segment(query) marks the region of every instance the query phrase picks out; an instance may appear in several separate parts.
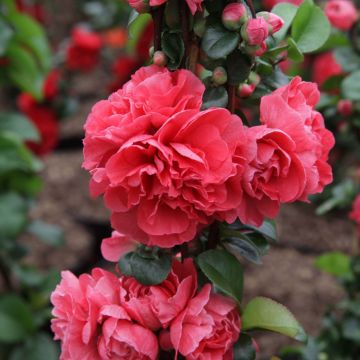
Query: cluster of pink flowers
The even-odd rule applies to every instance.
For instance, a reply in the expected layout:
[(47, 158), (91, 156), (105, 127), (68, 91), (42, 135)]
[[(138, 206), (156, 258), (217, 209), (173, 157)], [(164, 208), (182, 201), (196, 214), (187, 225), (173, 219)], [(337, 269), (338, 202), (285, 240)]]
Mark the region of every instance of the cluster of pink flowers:
[(118, 277), (113, 274), (98, 268), (94, 269), (91, 275), (84, 274), (78, 278), (68, 271), (62, 272), (62, 280), (52, 295), (51, 300), (54, 307), (53, 312), (52, 329), (55, 334), (55, 339), (61, 340), (62, 352), (60, 359), (73, 360), (83, 359), (100, 360), (118, 359), (129, 360), (157, 360), (160, 351), (173, 351), (189, 360), (204, 359), (232, 359), (233, 347), (239, 336), (241, 323), (236, 304), (233, 300), (212, 292), (211, 285), (207, 284), (198, 292), (197, 274), (192, 259), (187, 259), (182, 263), (174, 259), (171, 273), (164, 282), (155, 286), (144, 286), (131, 277)]
[(322, 115), (314, 109), (320, 95), (316, 85), (294, 78), (290, 84), (261, 99), (261, 126), (246, 128), (239, 117), (222, 108), (212, 108), (201, 112), (204, 84), (188, 70), (180, 70), (172, 72), (154, 65), (139, 69), (124, 87), (111, 95), (108, 100), (100, 101), (94, 106), (85, 126), (84, 155), (84, 166), (92, 175), (90, 189), (93, 196), (104, 194), (105, 204), (111, 211), (112, 226), (122, 234), (150, 246), (168, 248), (192, 240), (202, 228), (217, 220), (231, 223), (238, 218), (244, 223), (260, 225), (265, 217), (274, 218), (278, 212), (280, 204), (297, 200), (306, 201), (309, 194), (319, 193), (332, 179), (331, 167), (327, 164), (328, 153), (334, 144), (333, 135), (325, 129)]

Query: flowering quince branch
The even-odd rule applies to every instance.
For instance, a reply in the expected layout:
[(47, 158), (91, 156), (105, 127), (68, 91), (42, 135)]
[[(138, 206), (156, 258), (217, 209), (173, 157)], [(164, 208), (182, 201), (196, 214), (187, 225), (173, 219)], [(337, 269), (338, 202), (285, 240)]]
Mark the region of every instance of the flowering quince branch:
[[(287, 309), (270, 299), (256, 298), (240, 311), (243, 288), (243, 268), (238, 258), (242, 256), (258, 264), (271, 241), (276, 237), (274, 227), (266, 218), (275, 219), (281, 204), (307, 200), (309, 195), (321, 192), (332, 179), (332, 172), (327, 160), (334, 141), (332, 134), (325, 129), (322, 115), (314, 109), (321, 96), (315, 84), (304, 82), (298, 76), (260, 99), (259, 125), (247, 127), (236, 114), (237, 110), (244, 113), (243, 99), (252, 95), (262, 80), (256, 71), (259, 57), (267, 52), (266, 39), (281, 29), (284, 21), (275, 14), (263, 12), (251, 17), (244, 2), (180, 0), (178, 13), (164, 0), (128, 1), (138, 12), (151, 11), (155, 25), (155, 51), (152, 65), (140, 68), (130, 80), (108, 98), (95, 104), (85, 124), (84, 154), (83, 167), (91, 174), (90, 189), (91, 196), (103, 196), (105, 206), (110, 210), (113, 235), (102, 242), (101, 251), (105, 259), (118, 264), (117, 275), (98, 268), (77, 278), (69, 272), (63, 272), (61, 281), (51, 297), (54, 308), (52, 326), (56, 338), (62, 341), (62, 359), (180, 359), (241, 359), (246, 352), (248, 360), (256, 358), (256, 347), (248, 331), (261, 328), (278, 332), (304, 341), (304, 331)], [(198, 270), (206, 281), (198, 282)]]

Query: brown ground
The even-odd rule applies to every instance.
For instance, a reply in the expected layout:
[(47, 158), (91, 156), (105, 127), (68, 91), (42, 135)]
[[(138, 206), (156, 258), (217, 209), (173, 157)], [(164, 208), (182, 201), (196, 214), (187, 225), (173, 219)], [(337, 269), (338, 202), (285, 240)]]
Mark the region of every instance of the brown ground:
[[(327, 306), (338, 301), (343, 295), (333, 278), (314, 269), (313, 263), (315, 256), (314, 251), (319, 252), (337, 249), (351, 253), (353, 233), (352, 226), (345, 218), (339, 216), (326, 218), (315, 217), (312, 206), (307, 205), (294, 205), (285, 207), (278, 219), (280, 238), (279, 246), (275, 246), (265, 258), (262, 267), (246, 263), (245, 300), (260, 295), (271, 297), (285, 305), (295, 314), (308, 333), (315, 335), (318, 331), (322, 315)], [(74, 267), (79, 261), (87, 258), (94, 240), (91, 234), (79, 223), (79, 219), (93, 219), (97, 221), (106, 221), (107, 213), (100, 201), (91, 200), (88, 191), (88, 175), (81, 169), (82, 155), (81, 150), (56, 152), (45, 159), (45, 169), (43, 173), (45, 187), (40, 197), (39, 206), (32, 215), (63, 227), (66, 235), (66, 244), (64, 248), (51, 250), (31, 239), (27, 239), (34, 247), (34, 256), (28, 260), (40, 263), (43, 268), (51, 266), (61, 269)], [(83, 123), (93, 103), (104, 95), (96, 91), (104, 81), (104, 74), (100, 71), (86, 75), (76, 76), (72, 93), (83, 99), (76, 114), (62, 123), (63, 137), (81, 133)], [(49, 29), (55, 41), (59, 42), (68, 31), (75, 16), (69, 16), (63, 9), (72, 9), (74, 2), (67, 0), (58, 0), (51, 2), (54, 23)], [(275, 353), (281, 346), (292, 344), (289, 339), (276, 335), (257, 337), (264, 350), (264, 359), (269, 359), (269, 355)], [(54, 28), (60, 29), (54, 32)]]

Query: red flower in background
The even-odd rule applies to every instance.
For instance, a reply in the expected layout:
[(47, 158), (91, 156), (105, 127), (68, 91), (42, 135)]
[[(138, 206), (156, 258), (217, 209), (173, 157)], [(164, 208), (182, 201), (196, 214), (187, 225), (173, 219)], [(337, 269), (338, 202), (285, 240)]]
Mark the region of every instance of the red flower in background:
[(23, 93), (18, 97), (18, 107), (32, 122), (37, 129), (40, 135), (40, 143), (32, 142), (27, 142), (27, 146), (37, 155), (45, 155), (53, 150), (56, 146), (58, 142), (59, 134), (58, 120), (54, 110), (48, 105), (36, 103), (36, 102), (29, 94)]
[(325, 7), (325, 13), (329, 20), (332, 26), (336, 28), (344, 31), (348, 31), (353, 25), (357, 20), (359, 16), (357, 10), (352, 1), (344, 0), (332, 0), (328, 1)]
[(290, 3), (295, 5), (299, 5), (304, 1), (302, 0), (263, 0), (262, 2), (264, 7), (269, 10), (273, 8), (276, 5), (280, 3)]
[(100, 36), (96, 33), (86, 29), (77, 27), (72, 30), (70, 45), (67, 50), (66, 59), (66, 64), (69, 69), (72, 70), (88, 71), (94, 68), (97, 64), (99, 59), (100, 51), (102, 44), (102, 40)]
[(44, 25), (46, 19), (46, 15), (44, 9), (42, 5), (35, 2), (34, 4), (30, 4), (26, 1), (22, 0), (16, 0), (15, 3), (16, 3), (16, 7), (19, 12), (25, 13)]
[(360, 195), (358, 195), (355, 199), (353, 203), (352, 210), (349, 214), (350, 219), (351, 219), (356, 223), (357, 227), (358, 234), (360, 237)]
[(331, 77), (343, 74), (343, 71), (341, 67), (337, 62), (332, 52), (329, 51), (321, 54), (317, 55), (313, 63), (312, 74), (312, 81), (316, 82), (321, 89), (325, 82)]

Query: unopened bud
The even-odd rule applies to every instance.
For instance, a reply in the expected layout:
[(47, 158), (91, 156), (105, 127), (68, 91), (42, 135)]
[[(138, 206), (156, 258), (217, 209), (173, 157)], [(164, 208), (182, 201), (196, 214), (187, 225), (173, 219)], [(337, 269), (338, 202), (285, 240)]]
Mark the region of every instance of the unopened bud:
[(277, 32), (283, 27), (284, 23), (283, 19), (275, 14), (270, 12), (262, 11), (264, 12), (261, 12), (257, 13), (257, 16), (264, 18), (268, 25), (269, 34), (271, 35)]
[(156, 51), (153, 56), (153, 63), (158, 66), (165, 66), (167, 63), (167, 58), (164, 52), (162, 51)]
[(269, 34), (268, 25), (264, 18), (260, 17), (259, 18), (251, 19), (247, 20), (245, 24), (241, 27), (241, 35), (243, 39), (247, 44), (252, 46), (255, 45), (261, 45), (265, 41)]
[(266, 52), (267, 48), (266, 42), (264, 41), (261, 45), (251, 46), (246, 46), (245, 48), (245, 52), (250, 55), (253, 56), (260, 56)]
[(249, 84), (253, 84), (255, 87), (259, 84), (261, 80), (260, 76), (256, 73), (252, 71), (252, 73), (251, 71), (249, 75), (248, 82)]
[(227, 81), (227, 73), (225, 69), (223, 67), (219, 66), (215, 68), (212, 75), (212, 78), (215, 84), (220, 85), (222, 85), (226, 83)]
[(224, 26), (228, 29), (233, 31), (238, 30), (239, 30), (244, 23), (245, 23), (248, 18), (248, 16), (246, 8), (244, 4), (240, 3), (229, 3), (224, 9), (222, 15), (222, 21)]
[(250, 97), (253, 93), (255, 89), (255, 85), (251, 84), (250, 84), (242, 83), (244, 84), (240, 84), (238, 89), (238, 93), (241, 98), (245, 98)]
[(353, 105), (351, 100), (345, 99), (343, 99), (339, 101), (337, 105), (337, 109), (338, 113), (346, 117), (350, 116), (352, 114), (353, 110)]

